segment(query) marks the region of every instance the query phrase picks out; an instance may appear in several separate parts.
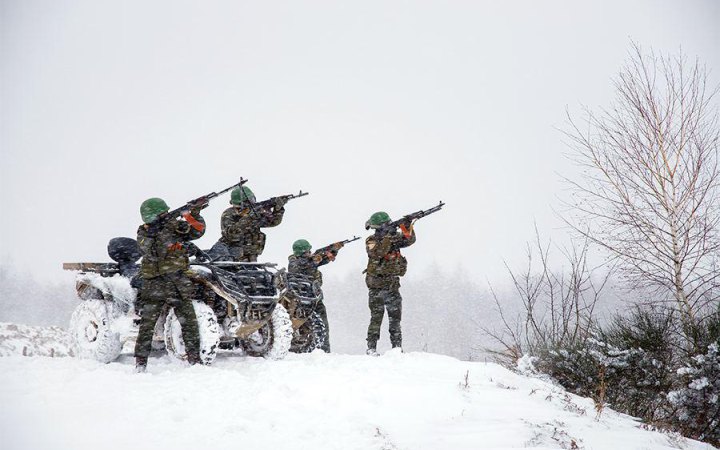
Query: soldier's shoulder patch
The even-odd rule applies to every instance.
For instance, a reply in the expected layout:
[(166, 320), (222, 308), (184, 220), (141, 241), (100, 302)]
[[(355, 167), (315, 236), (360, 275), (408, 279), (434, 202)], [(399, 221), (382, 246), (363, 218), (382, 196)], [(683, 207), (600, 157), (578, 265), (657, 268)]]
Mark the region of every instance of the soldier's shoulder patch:
[(366, 247), (370, 250), (374, 249), (376, 247), (377, 243), (377, 241), (371, 237), (368, 237), (366, 240)]

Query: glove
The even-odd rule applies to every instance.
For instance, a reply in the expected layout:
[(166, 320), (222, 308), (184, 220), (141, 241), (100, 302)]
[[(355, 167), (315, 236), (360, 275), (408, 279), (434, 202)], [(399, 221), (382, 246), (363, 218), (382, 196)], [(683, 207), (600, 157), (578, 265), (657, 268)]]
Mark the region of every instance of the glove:
[(335, 250), (338, 250), (345, 246), (344, 245), (342, 242), (339, 242), (332, 244), (332, 248)]
[(283, 208), (288, 201), (288, 199), (284, 197), (276, 197), (275, 200), (275, 209), (279, 209)]
[(407, 219), (403, 219), (399, 224), (400, 227), (404, 227), (403, 226), (407, 229), (408, 229), (412, 226), (413, 222), (412, 221)]
[(202, 209), (206, 208), (209, 204), (209, 202), (207, 198), (203, 197), (204, 198), (198, 199), (199, 201), (191, 205), (190, 211), (189, 211), (192, 215), (197, 217), (200, 213)]

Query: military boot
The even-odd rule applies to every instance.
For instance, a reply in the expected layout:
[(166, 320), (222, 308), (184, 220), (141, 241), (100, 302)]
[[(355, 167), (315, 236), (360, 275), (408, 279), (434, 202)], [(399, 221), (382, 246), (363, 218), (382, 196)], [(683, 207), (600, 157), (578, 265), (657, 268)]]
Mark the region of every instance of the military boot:
[(199, 353), (188, 353), (187, 356), (187, 360), (190, 365), (194, 365), (203, 363), (202, 362)]
[(379, 356), (379, 354), (376, 349), (376, 346), (369, 343), (368, 345), (368, 349), (366, 350), (366, 354), (370, 356)]
[(145, 373), (146, 371), (148, 358), (139, 356), (137, 358), (136, 356), (136, 361), (135, 372), (138, 373)]

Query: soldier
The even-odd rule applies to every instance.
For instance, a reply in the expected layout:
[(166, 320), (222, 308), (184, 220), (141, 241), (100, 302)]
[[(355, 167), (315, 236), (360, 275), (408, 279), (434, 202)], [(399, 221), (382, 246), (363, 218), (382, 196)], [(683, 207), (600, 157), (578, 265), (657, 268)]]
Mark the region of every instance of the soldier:
[(159, 216), (170, 211), (167, 205), (161, 198), (151, 198), (142, 203), (140, 210), (144, 224), (139, 227), (137, 241), (143, 255), (141, 263), (141, 274), (143, 282), (140, 294), (142, 301), (140, 326), (135, 348), (136, 371), (141, 372), (145, 371), (157, 320), (166, 305), (173, 307), (180, 323), (189, 364), (200, 363), (198, 325), (191, 299), (194, 288), (186, 273), (189, 267), (188, 241), (200, 238), (204, 234), (205, 223), (198, 210), (183, 212), (182, 219), (157, 220)]
[[(342, 242), (337, 242), (329, 246), (312, 253), (311, 252), (312, 246), (306, 239), (301, 239), (293, 242), (293, 254), (288, 257), (288, 272), (301, 274), (317, 281), (322, 287), (322, 275), (318, 268), (335, 260), (338, 252), (345, 244)], [(321, 301), (317, 304), (316, 310), (321, 317), (326, 329), (326, 337), (325, 342), (321, 348), (328, 353), (330, 352), (329, 325), (326, 309), (323, 302)]]
[(288, 199), (281, 196), (274, 199), (274, 204), (271, 208), (254, 206), (256, 199), (254, 194), (249, 187), (243, 185), (232, 190), (230, 203), (234, 205), (224, 211), (221, 218), (221, 224), (222, 236), (218, 243), (225, 245), (232, 260), (238, 262), (256, 262), (258, 257), (264, 251), (266, 236), (260, 228), (273, 227), (281, 223), (285, 211), (284, 206)]
[(389, 331), (392, 348), (402, 346), (401, 322), (402, 298), (399, 291), (400, 285), (399, 277), (405, 274), (407, 267), (407, 260), (400, 254), (400, 249), (411, 245), (415, 242), (416, 238), (412, 222), (403, 222), (399, 224), (400, 232), (391, 225), (391, 220), (387, 212), (375, 212), (366, 223), (366, 228), (373, 228), (376, 232), (366, 239), (366, 248), (368, 256), (368, 264), (366, 270), (366, 284), (369, 289), (369, 306), (371, 317), (367, 335), (367, 354), (377, 356), (377, 342), (380, 336), (380, 331), (385, 309), (387, 309), (389, 320)]

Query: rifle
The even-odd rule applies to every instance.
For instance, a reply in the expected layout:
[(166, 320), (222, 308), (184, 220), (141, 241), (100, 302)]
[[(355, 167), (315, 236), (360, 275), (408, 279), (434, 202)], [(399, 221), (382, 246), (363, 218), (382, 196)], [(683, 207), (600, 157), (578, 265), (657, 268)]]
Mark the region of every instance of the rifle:
[(184, 205), (160, 215), (152, 222), (148, 224), (151, 229), (160, 227), (161, 225), (170, 220), (179, 217), (183, 212), (195, 209), (203, 209), (209, 205), (209, 201), (235, 188), (241, 186), (248, 181), (245, 179), (241, 178), (239, 182), (228, 187), (218, 192), (212, 192), (197, 198), (188, 202)]
[(346, 244), (360, 239), (360, 237), (354, 236), (353, 237), (353, 238), (340, 241), (334, 243), (316, 250), (315, 253), (323, 253), (329, 251), (334, 250), (334, 246), (337, 244), (341, 244), (344, 245)]
[[(445, 204), (441, 200), (437, 205), (433, 207), (426, 210), (422, 210), (412, 213), (408, 214), (397, 220), (383, 225), (380, 229), (386, 232), (394, 230), (402, 224), (410, 224), (414, 221), (436, 212), (440, 211), (440, 210)], [(370, 229), (369, 225), (366, 225), (366, 229)]]
[(269, 199), (258, 202), (253, 203), (249, 201), (250, 208), (254, 214), (254, 215), (258, 216), (258, 209), (265, 211), (271, 207), (275, 206), (278, 199), (284, 199), (286, 202), (293, 199), (309, 195), (309, 192), (303, 192), (301, 189), (298, 194), (290, 194), (273, 197)]

